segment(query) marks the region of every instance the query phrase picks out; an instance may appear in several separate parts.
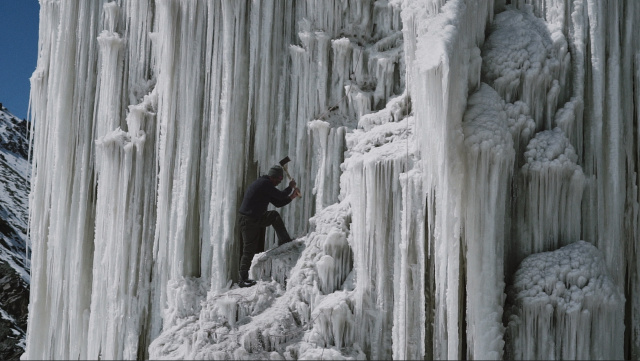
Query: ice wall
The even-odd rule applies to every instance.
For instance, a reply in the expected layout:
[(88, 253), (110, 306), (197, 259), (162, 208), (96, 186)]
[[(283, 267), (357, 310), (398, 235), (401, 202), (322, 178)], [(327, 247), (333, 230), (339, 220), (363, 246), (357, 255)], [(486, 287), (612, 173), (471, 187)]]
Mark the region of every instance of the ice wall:
[[(42, 0), (38, 66), (32, 78), (33, 140), (34, 160), (30, 214), (32, 249), (32, 296), (25, 358), (260, 358), (501, 359), (507, 349), (523, 356), (536, 340), (505, 338), (504, 309), (513, 306), (504, 294), (522, 258), (584, 239), (602, 252), (613, 286), (596, 291), (625, 294), (625, 317), (614, 316), (616, 333), (623, 318), (625, 343), (612, 345), (611, 357), (639, 358), (638, 315), (638, 161), (640, 153), (637, 136), (640, 41), (630, 25), (640, 20), (640, 6), (633, 2), (567, 1), (363, 0), (299, 1), (173, 0), (127, 0), (82, 2)], [(289, 170), (303, 191), (302, 197), (280, 211), (296, 243), (256, 258), (250, 273), (261, 282), (251, 289), (234, 288), (239, 257), (236, 214), (245, 186), (283, 157), (290, 156)], [(524, 330), (545, 314), (541, 309), (520, 321)], [(274, 235), (268, 231), (267, 249), (274, 244)], [(598, 313), (593, 304), (583, 305), (590, 314)], [(575, 354), (558, 345), (553, 352)]]
[[(632, 129), (638, 121), (637, 106), (637, 95), (631, 89), (637, 89), (638, 79), (634, 74), (640, 43), (630, 24), (640, 19), (640, 8), (635, 2), (561, 1), (526, 1), (532, 4), (534, 13), (545, 20), (553, 34), (559, 30), (565, 35), (571, 55), (572, 72), (567, 82), (570, 87), (564, 103), (557, 104), (563, 109), (556, 114), (557, 125), (566, 131), (579, 156), (578, 163), (582, 168), (585, 176), (585, 188), (581, 209), (581, 236), (603, 252), (606, 264), (617, 287), (625, 292), (625, 297), (630, 304), (625, 316), (626, 333), (625, 358), (638, 358), (640, 351), (637, 335), (638, 320), (637, 305), (638, 281), (636, 276), (638, 268), (637, 226), (638, 220), (638, 156), (637, 152), (638, 142)], [(518, 7), (522, 7), (525, 2), (518, 1)]]
[[(624, 220), (637, 219), (636, 164), (634, 150), (622, 151), (622, 139), (637, 144), (621, 132), (622, 125), (612, 103), (627, 109), (635, 100), (620, 95), (617, 81), (597, 81), (604, 68), (615, 80), (630, 62), (622, 59), (618, 44), (624, 42), (631, 53), (637, 52), (637, 40), (623, 26), (603, 24), (625, 24), (639, 16), (635, 5), (607, 4), (593, 2), (519, 1), (512, 4), (495, 4), (496, 9), (505, 10), (494, 17), (479, 17), (492, 23), (486, 27), (488, 38), (483, 40), (485, 22), (474, 32), (474, 20), (464, 18), (467, 10), (482, 14), (473, 3), (449, 1), (425, 6), (407, 2), (403, 14), (409, 88), (415, 115), (423, 177), (427, 211), (426, 240), (433, 243), (434, 264), (424, 266), (425, 275), (433, 274), (433, 341), (433, 358), (459, 357), (466, 352), (469, 357), (478, 357), (491, 342), (474, 343), (478, 336), (501, 340), (499, 316), (493, 319), (494, 328), (483, 327), (483, 333), (471, 331), (479, 321), (473, 312), (483, 305), (474, 291), (478, 266), (505, 267), (504, 282), (511, 282), (518, 260), (546, 244), (552, 249), (585, 238), (603, 250), (619, 291), (635, 289), (635, 277), (618, 273), (624, 268), (635, 274), (637, 254), (635, 226), (619, 224)], [(492, 207), (481, 213), (474, 211), (474, 202), (480, 205), (491, 198), (476, 200), (478, 187), (479, 163), (465, 160), (471, 153), (463, 149), (462, 128), (466, 143), (473, 129), (460, 125), (462, 109), (474, 116), (480, 113), (473, 100), (481, 80), (493, 88), (502, 99), (515, 152), (513, 168), (516, 179), (503, 181), (512, 198), (501, 207)], [(481, 258), (476, 237), (494, 229), (488, 225), (496, 221), (510, 229), (503, 251), (493, 252), (491, 259)], [(486, 303), (501, 313), (499, 283), (490, 288), (497, 300)], [(632, 333), (627, 331), (626, 357), (636, 353)], [(590, 120), (599, 108), (610, 109), (615, 118), (598, 116), (596, 123)], [(498, 175), (503, 163), (495, 161), (485, 168)], [(635, 311), (628, 311), (624, 323), (634, 328)], [(499, 343), (491, 353), (483, 353), (484, 358), (501, 357)], [(488, 139), (497, 139), (501, 133), (496, 121)], [(600, 223), (614, 212), (617, 225)], [(594, 161), (609, 170), (603, 175), (591, 165)], [(486, 310), (481, 315), (487, 319), (498, 314)], [(638, 117), (628, 113), (628, 128)], [(499, 243), (501, 231), (488, 238)], [(598, 48), (610, 50), (608, 59)], [(492, 117), (497, 120), (505, 117), (497, 112)], [(468, 292), (469, 302), (463, 300), (464, 291)], [(520, 256), (510, 257), (515, 252), (524, 252)], [(469, 30), (466, 37), (455, 36)], [(425, 289), (432, 287), (427, 277)], [(490, 187), (481, 194), (491, 195)], [(536, 247), (536, 238), (544, 243)], [(591, 39), (601, 44), (589, 45)], [(492, 188), (501, 183), (489, 182)], [(507, 255), (502, 264), (500, 254)], [(425, 343), (428, 354), (429, 339)], [(504, 210), (505, 219), (499, 219)]]

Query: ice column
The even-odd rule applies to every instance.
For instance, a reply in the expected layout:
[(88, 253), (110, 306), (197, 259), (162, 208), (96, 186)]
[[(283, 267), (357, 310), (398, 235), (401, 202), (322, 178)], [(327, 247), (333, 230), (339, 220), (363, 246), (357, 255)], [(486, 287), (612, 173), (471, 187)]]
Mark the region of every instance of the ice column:
[[(100, 46), (100, 61), (101, 59), (98, 93), (98, 108), (96, 114), (96, 138), (102, 137), (120, 126), (120, 97), (122, 86), (122, 74), (123, 70), (122, 55), (123, 41), (120, 36), (116, 31), (116, 24), (119, 8), (115, 2), (104, 3), (105, 28), (98, 37), (98, 42)], [(96, 163), (99, 168), (101, 154), (99, 151), (96, 155)]]
[(209, 241), (212, 245), (211, 262), (211, 288), (216, 291), (226, 286), (228, 281), (237, 277), (232, 272), (237, 261), (233, 256), (239, 257), (239, 253), (234, 251), (238, 245), (234, 227), (241, 195), (241, 187), (246, 168), (245, 161), (249, 155), (245, 145), (249, 141), (247, 132), (249, 125), (247, 115), (249, 101), (247, 92), (249, 81), (247, 70), (249, 63), (248, 5), (237, 1), (223, 1), (221, 8), (221, 20), (220, 48), (214, 54), (217, 58), (212, 69), (211, 87), (220, 87), (211, 92), (211, 124), (209, 128), (209, 140), (217, 139), (217, 149), (208, 148), (207, 161), (215, 164), (209, 180), (211, 188), (210, 199), (206, 200), (210, 212), (208, 221), (211, 232)]
[(90, 308), (95, 196), (93, 150), (93, 127), (96, 81), (95, 75), (98, 71), (98, 36), (102, 6), (96, 2), (41, 1), (41, 7), (38, 64), (31, 79), (32, 84), (31, 97), (34, 132), (33, 145), (34, 159), (32, 169), (30, 203), (30, 235), (32, 242), (32, 279), (28, 327), (24, 357), (31, 359), (87, 359), (88, 312)]
[(486, 84), (482, 84), (479, 90), (469, 97), (466, 111), (463, 120), (464, 143), (466, 150), (465, 170), (466, 174), (463, 194), (464, 210), (463, 214), (464, 224), (463, 245), (465, 249), (466, 263), (467, 313), (467, 356), (471, 359), (502, 359), (504, 344), (502, 318), (504, 302), (504, 258), (505, 236), (508, 231), (508, 211), (511, 180), (515, 155), (512, 137), (508, 127), (507, 115), (504, 109), (504, 102), (496, 92)]
[[(169, 280), (179, 277), (200, 275), (200, 235), (201, 223), (207, 221), (200, 218), (200, 202), (208, 201), (200, 197), (199, 186), (203, 186), (199, 181), (201, 155), (202, 127), (208, 118), (203, 112), (204, 64), (206, 6), (203, 2), (163, 0), (156, 3), (159, 24), (156, 44), (158, 48), (156, 89), (158, 98), (157, 133), (156, 151), (158, 163), (157, 206), (157, 225), (154, 238), (154, 264), (155, 302), (163, 305), (166, 301), (166, 286)], [(155, 320), (152, 333), (157, 334), (160, 328), (159, 320)]]
[(314, 120), (308, 124), (314, 148), (314, 155), (312, 159), (314, 163), (312, 170), (316, 175), (313, 192), (316, 196), (316, 201), (315, 208), (317, 213), (326, 206), (337, 202), (340, 190), (339, 181), (341, 173), (340, 166), (344, 159), (346, 127), (331, 128), (329, 123), (319, 120)]
[(121, 96), (123, 104), (138, 104), (142, 102), (144, 96), (150, 93), (152, 88), (155, 84), (153, 61), (152, 37), (151, 34), (153, 30), (154, 8), (152, 0), (141, 0), (137, 1), (123, 1), (120, 10), (121, 17), (124, 28), (123, 39), (127, 39), (126, 48), (127, 50), (123, 59), (126, 72), (123, 73), (125, 86), (123, 88)]
[(294, 25), (293, 14), (299, 4), (294, 4), (289, 1), (278, 0), (266, 2), (262, 1), (252, 2), (251, 6), (249, 55), (249, 76), (251, 80), (248, 85), (249, 94), (248, 115), (253, 132), (254, 142), (250, 147), (252, 158), (257, 164), (261, 171), (266, 171), (276, 162), (289, 155), (298, 167), (292, 168), (292, 176), (297, 177), (300, 166), (305, 164), (302, 159), (298, 159), (291, 154), (286, 154), (289, 149), (287, 145), (289, 131), (297, 129), (290, 124), (289, 113), (290, 109), (289, 90), (289, 83), (292, 69), (291, 62), (283, 60), (287, 53), (289, 45), (294, 42)]
[(581, 214), (580, 210), (585, 180), (581, 167), (576, 164), (577, 156), (567, 137), (560, 128), (538, 133), (530, 142), (525, 153), (526, 164), (520, 170), (517, 181), (517, 207), (513, 224), (517, 244), (509, 258), (513, 268), (525, 257), (533, 253), (554, 250), (580, 238)]
[(343, 187), (345, 194), (349, 194), (353, 215), (349, 242), (354, 252), (354, 268), (357, 280), (356, 291), (356, 321), (360, 326), (357, 338), (365, 353), (372, 359), (387, 359), (391, 357), (392, 344), (393, 300), (394, 289), (393, 280), (389, 272), (393, 268), (395, 244), (400, 242), (402, 199), (399, 177), (408, 167), (408, 157), (411, 153), (406, 140), (410, 127), (407, 119), (397, 123), (386, 123), (367, 133), (357, 130), (347, 135), (348, 157), (344, 162), (345, 172)]
[(426, 334), (430, 334), (425, 307), (427, 301), (428, 293), (424, 291), (427, 275), (424, 271), (427, 267), (427, 247), (425, 226), (426, 220), (424, 199), (422, 189), (422, 174), (416, 167), (407, 173), (400, 175), (402, 190), (401, 242), (397, 246), (394, 257), (394, 307), (392, 336), (393, 340), (393, 359), (419, 359), (428, 352), (424, 341)]
[(89, 321), (88, 358), (131, 359), (146, 357), (146, 349), (151, 340), (147, 325), (150, 311), (157, 309), (150, 306), (150, 277), (152, 266), (153, 237), (155, 225), (155, 163), (154, 148), (153, 95), (142, 104), (130, 107), (128, 118), (129, 131), (125, 132), (119, 128), (98, 139), (96, 143), (101, 154), (100, 173), (97, 194), (97, 204), (92, 299)]
[[(460, 325), (465, 301), (461, 294), (461, 268), (460, 261), (462, 254), (460, 239), (462, 201), (463, 157), (463, 141), (460, 130), (468, 92), (467, 85), (477, 83), (477, 70), (470, 65), (477, 56), (477, 50), (484, 38), (485, 24), (491, 20), (493, 12), (492, 2), (479, 1), (475, 2), (449, 1), (442, 8), (438, 2), (425, 7), (415, 3), (408, 3), (402, 14), (408, 85), (415, 116), (418, 151), (420, 155), (428, 217), (427, 237), (430, 241), (428, 255), (433, 259), (435, 290), (433, 296), (428, 302), (427, 309), (434, 309), (433, 332), (425, 337), (426, 346), (433, 346), (432, 354), (425, 354), (425, 358), (442, 359), (459, 359), (465, 356), (461, 354)], [(423, 270), (426, 274), (430, 266)]]
[(578, 241), (555, 251), (541, 253), (529, 256), (522, 263), (516, 273), (513, 286), (509, 291), (509, 297), (514, 304), (509, 311), (507, 358), (514, 359), (546, 359), (550, 360), (569, 359), (624, 359), (624, 297), (615, 285), (607, 270), (602, 253), (592, 245), (583, 241)]

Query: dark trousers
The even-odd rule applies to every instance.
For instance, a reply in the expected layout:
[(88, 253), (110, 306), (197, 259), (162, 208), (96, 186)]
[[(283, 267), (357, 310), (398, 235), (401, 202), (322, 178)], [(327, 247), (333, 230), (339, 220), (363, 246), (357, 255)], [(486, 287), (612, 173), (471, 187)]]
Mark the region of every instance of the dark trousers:
[(259, 253), (264, 251), (265, 232), (267, 226), (273, 226), (278, 238), (278, 246), (292, 241), (286, 229), (283, 221), (280, 215), (276, 210), (272, 211), (268, 211), (258, 218), (252, 218), (239, 213), (239, 223), (242, 239), (242, 254), (240, 262), (240, 275), (242, 279), (247, 279), (252, 260), (255, 254)]

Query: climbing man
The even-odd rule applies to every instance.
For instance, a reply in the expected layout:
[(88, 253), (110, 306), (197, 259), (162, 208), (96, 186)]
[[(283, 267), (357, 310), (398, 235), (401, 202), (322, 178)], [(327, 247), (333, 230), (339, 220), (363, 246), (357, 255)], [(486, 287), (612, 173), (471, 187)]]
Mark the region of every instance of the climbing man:
[(239, 212), (239, 223), (242, 239), (242, 254), (240, 262), (240, 287), (248, 287), (253, 285), (257, 282), (248, 278), (248, 274), (254, 255), (264, 251), (264, 240), (266, 227), (273, 226), (278, 238), (278, 246), (282, 245), (291, 241), (280, 214), (276, 210), (266, 211), (269, 203), (277, 207), (285, 206), (301, 195), (296, 187), (296, 182), (292, 179), (283, 191), (276, 188), (283, 179), (283, 168), (279, 165), (275, 165), (269, 169), (268, 174), (260, 177), (249, 186), (245, 193)]

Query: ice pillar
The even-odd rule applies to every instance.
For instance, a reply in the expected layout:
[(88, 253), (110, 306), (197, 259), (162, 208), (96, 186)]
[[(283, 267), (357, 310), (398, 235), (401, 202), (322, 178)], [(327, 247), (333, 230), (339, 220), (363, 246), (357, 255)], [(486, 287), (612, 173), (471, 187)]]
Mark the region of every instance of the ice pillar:
[[(428, 239), (433, 240), (427, 252), (433, 261), (435, 289), (434, 294), (427, 307), (434, 308), (433, 335), (426, 335), (425, 345), (433, 345), (432, 354), (424, 357), (438, 359), (453, 359), (462, 358), (461, 327), (465, 300), (461, 293), (461, 259), (463, 254), (460, 242), (462, 200), (463, 158), (463, 141), (460, 130), (468, 92), (468, 84), (478, 84), (477, 72), (467, 65), (478, 56), (472, 49), (479, 47), (484, 39), (485, 24), (492, 18), (493, 12), (492, 2), (475, 2), (451, 1), (442, 7), (437, 3), (427, 7), (420, 7), (416, 4), (408, 4), (402, 15), (409, 90), (416, 119), (417, 144), (424, 181), (423, 189), (426, 199), (428, 219)], [(422, 271), (428, 273), (428, 268)]]
[(502, 318), (504, 302), (504, 259), (505, 239), (509, 229), (509, 199), (515, 154), (513, 141), (508, 126), (507, 114), (504, 109), (504, 103), (495, 90), (483, 83), (478, 91), (469, 97), (466, 111), (463, 120), (464, 141), (466, 150), (465, 168), (466, 174), (463, 194), (464, 210), (463, 214), (464, 224), (463, 245), (465, 249), (466, 268), (467, 310), (467, 356), (471, 359), (502, 359), (504, 347)]
[(30, 199), (30, 235), (32, 242), (32, 283), (25, 357), (33, 359), (58, 359), (87, 358), (88, 313), (90, 308), (95, 196), (93, 147), (94, 131), (93, 124), (96, 82), (95, 75), (98, 71), (98, 36), (102, 6), (96, 2), (66, 2), (42, 1), (41, 6), (38, 64), (31, 79), (32, 85), (31, 96), (34, 124), (32, 181)]

